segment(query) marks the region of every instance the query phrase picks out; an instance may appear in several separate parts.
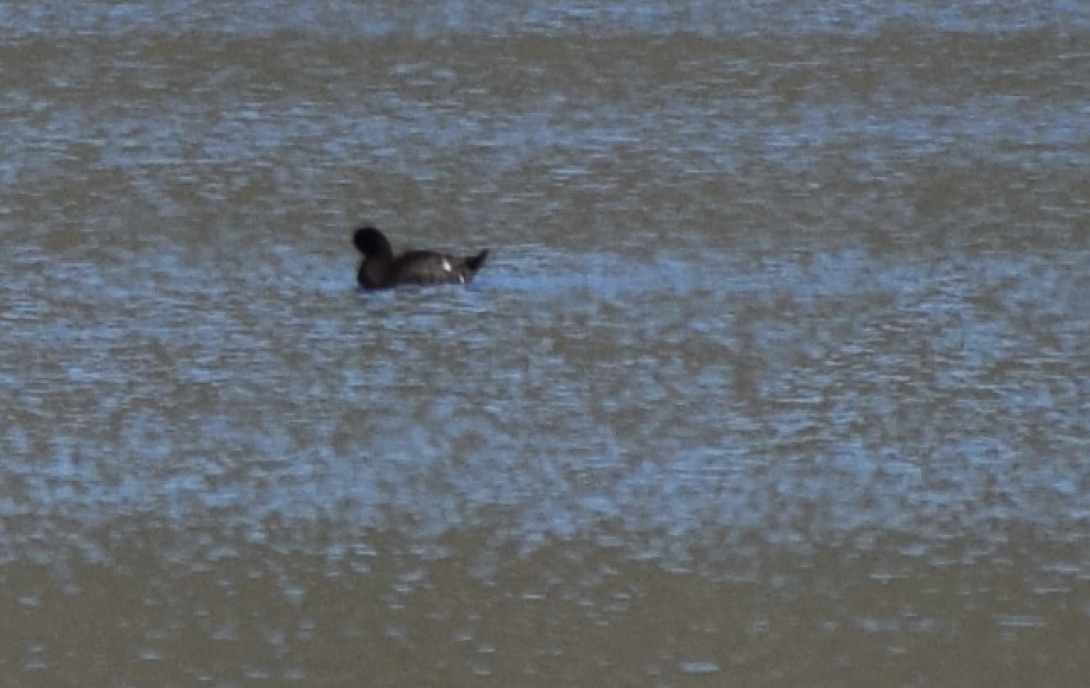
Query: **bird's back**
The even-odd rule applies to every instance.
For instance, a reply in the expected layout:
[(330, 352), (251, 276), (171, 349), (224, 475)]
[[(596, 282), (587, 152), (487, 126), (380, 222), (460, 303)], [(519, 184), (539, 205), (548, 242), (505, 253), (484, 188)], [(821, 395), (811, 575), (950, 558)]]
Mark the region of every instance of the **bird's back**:
[(396, 259), (392, 268), (392, 280), (399, 284), (435, 285), (440, 284), (463, 284), (469, 282), (483, 264), (488, 252), (486, 250), (471, 258), (459, 258), (446, 254), (431, 251), (416, 250), (405, 253)]

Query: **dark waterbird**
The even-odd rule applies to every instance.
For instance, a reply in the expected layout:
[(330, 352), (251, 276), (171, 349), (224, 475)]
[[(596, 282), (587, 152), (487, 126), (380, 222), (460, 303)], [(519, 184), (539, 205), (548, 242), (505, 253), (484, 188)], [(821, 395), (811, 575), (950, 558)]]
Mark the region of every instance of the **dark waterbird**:
[(395, 257), (390, 243), (384, 233), (370, 226), (356, 229), (353, 240), (355, 246), (363, 256), (357, 276), (360, 287), (368, 289), (382, 289), (405, 285), (468, 284), (482, 266), (488, 254), (487, 248), (474, 256), (460, 257), (429, 250), (410, 250)]

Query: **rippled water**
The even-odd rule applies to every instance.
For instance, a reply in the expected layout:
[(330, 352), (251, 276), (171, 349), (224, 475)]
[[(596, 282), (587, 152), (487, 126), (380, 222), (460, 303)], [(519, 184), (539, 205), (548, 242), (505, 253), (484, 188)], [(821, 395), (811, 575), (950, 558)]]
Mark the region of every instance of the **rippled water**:
[[(708, 3), (247, 3), (231, 6), (192, 2), (0, 5), (3, 281), (0, 285), (0, 683), (6, 685), (614, 685), (1083, 686), (1090, 633), (1089, 262), (1090, 14), (1078, 3)], [(472, 287), (358, 294), (350, 230), (364, 220), (385, 228), (398, 245), (493, 251)]]

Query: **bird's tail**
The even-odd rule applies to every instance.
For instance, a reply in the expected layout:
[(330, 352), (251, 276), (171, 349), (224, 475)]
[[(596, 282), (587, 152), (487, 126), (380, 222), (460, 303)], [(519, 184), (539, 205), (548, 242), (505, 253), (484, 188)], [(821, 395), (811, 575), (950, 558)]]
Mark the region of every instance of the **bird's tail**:
[(484, 263), (489, 253), (489, 249), (485, 249), (475, 256), (465, 258), (465, 264), (471, 271), (475, 272), (479, 270)]

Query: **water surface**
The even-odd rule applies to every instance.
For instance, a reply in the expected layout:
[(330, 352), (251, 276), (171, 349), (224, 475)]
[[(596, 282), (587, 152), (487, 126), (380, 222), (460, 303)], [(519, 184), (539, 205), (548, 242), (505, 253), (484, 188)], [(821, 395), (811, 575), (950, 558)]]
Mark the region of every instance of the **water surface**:
[[(372, 6), (258, 1), (226, 7), (192, 2), (1, 6), (4, 283), (0, 284), (0, 620), (3, 685), (609, 685), (1082, 686), (1090, 634), (1090, 410), (1088, 198), (1090, 15), (1077, 3), (992, 3), (950, 8), (933, 3), (537, 3), (417, 2)], [(357, 294), (351, 229), (362, 221), (380, 225), (401, 245), (494, 251), (472, 287)]]

